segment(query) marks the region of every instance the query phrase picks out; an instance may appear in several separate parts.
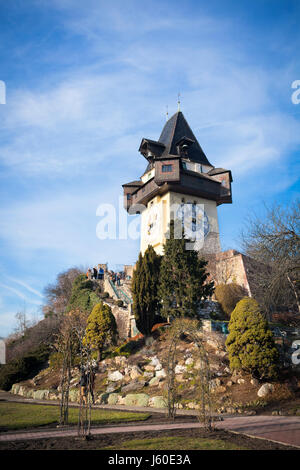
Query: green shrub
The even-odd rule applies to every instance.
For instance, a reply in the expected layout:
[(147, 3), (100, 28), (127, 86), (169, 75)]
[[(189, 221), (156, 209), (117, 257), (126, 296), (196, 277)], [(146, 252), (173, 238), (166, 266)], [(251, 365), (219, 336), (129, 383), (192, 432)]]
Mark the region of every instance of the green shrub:
[(114, 354), (116, 356), (124, 356), (129, 357), (130, 355), (135, 353), (141, 346), (141, 341), (128, 341), (117, 348), (115, 349)]
[(95, 305), (99, 303), (99, 299), (98, 295), (94, 291), (94, 284), (91, 280), (86, 280), (84, 273), (77, 276), (72, 285), (72, 289), (70, 299), (65, 312), (71, 312), (69, 311), (79, 309), (82, 311), (90, 313)]
[(220, 304), (225, 314), (229, 317), (239, 301), (243, 298), (248, 295), (245, 289), (241, 286), (235, 283), (228, 284), (221, 284), (215, 287), (215, 296), (217, 300)]
[(49, 367), (50, 367), (54, 369), (58, 369), (62, 367), (63, 361), (63, 354), (60, 352), (55, 352), (51, 354), (49, 358)]
[(240, 300), (232, 313), (228, 327), (229, 333), (225, 343), (228, 351), (230, 364), (230, 368), (234, 370), (243, 370), (260, 379), (265, 378), (273, 378), (277, 375), (279, 355), (278, 351), (274, 342), (273, 336), (268, 326), (268, 323), (261, 313), (258, 303), (253, 299), (248, 297)]

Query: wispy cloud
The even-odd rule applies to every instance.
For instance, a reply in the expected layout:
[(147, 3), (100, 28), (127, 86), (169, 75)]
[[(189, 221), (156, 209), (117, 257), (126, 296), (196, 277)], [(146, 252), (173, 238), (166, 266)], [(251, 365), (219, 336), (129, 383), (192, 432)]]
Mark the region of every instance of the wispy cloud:
[(44, 296), (37, 290), (33, 288), (25, 282), (20, 280), (20, 279), (15, 278), (7, 276), (9, 277), (6, 278), (14, 283), (18, 284), (23, 287), (30, 292), (34, 294), (39, 297), (43, 298)]
[(4, 294), (8, 293), (11, 293), (17, 296), (30, 304), (38, 305), (40, 306), (41, 305), (41, 301), (38, 301), (34, 299), (30, 298), (22, 293), (21, 291), (15, 288), (2, 283), (0, 283), (0, 287), (4, 290)]

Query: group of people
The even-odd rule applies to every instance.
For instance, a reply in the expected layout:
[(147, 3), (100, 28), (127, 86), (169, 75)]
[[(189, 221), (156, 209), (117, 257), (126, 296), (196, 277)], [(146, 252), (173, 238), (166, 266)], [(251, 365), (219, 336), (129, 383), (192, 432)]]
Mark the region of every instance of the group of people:
[[(92, 268), (88, 268), (86, 275), (87, 279), (91, 280), (95, 279), (102, 280), (104, 279), (104, 275), (106, 272), (109, 278), (115, 285), (120, 286), (121, 284), (121, 280), (125, 280), (126, 276), (124, 271), (118, 272), (117, 273), (113, 271), (107, 271), (102, 268), (101, 265), (99, 265)], [(129, 278), (129, 276), (126, 277)]]
[(93, 279), (97, 279), (101, 280), (104, 279), (104, 270), (99, 264), (97, 268), (96, 266), (93, 268), (88, 268), (86, 275), (87, 279), (91, 280)]

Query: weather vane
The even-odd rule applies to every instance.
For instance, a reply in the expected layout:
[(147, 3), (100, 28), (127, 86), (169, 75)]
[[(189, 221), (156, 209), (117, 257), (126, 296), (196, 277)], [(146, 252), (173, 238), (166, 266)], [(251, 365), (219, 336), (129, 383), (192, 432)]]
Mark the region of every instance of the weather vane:
[(180, 93), (178, 93), (178, 103), (177, 101), (178, 105), (178, 111), (180, 111)]

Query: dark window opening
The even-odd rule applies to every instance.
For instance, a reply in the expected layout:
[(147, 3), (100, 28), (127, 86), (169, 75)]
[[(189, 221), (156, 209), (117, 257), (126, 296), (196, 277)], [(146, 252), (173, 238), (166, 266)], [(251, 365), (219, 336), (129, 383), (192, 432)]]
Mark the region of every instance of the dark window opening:
[(172, 172), (172, 169), (173, 165), (171, 164), (167, 165), (162, 165), (162, 172)]

